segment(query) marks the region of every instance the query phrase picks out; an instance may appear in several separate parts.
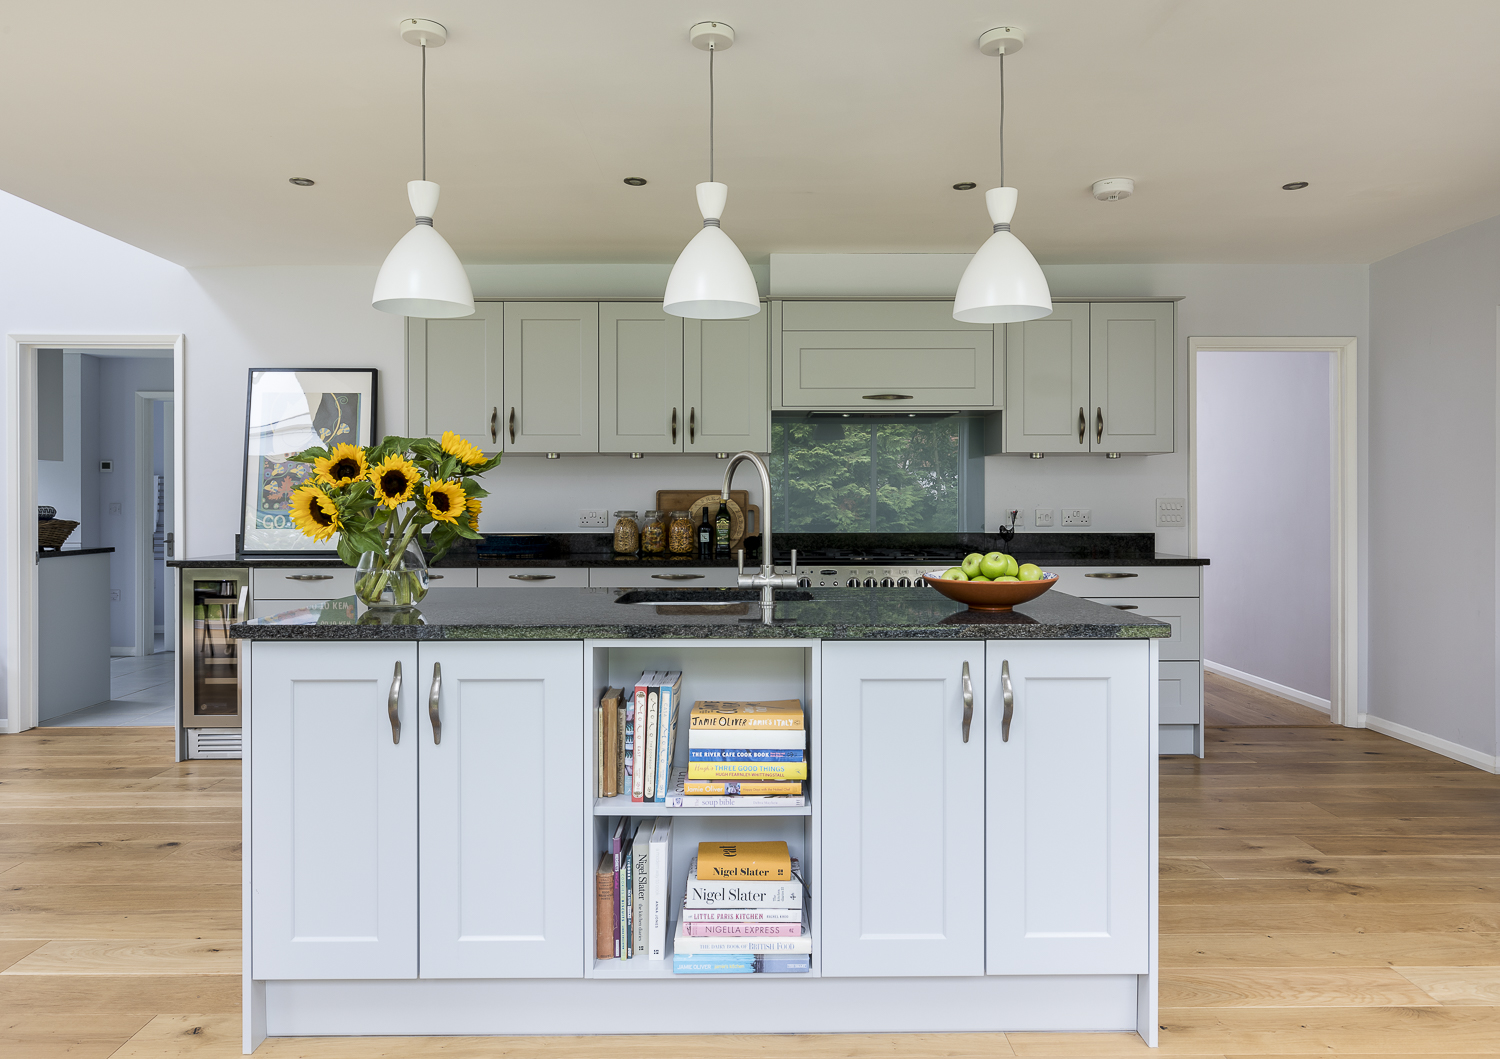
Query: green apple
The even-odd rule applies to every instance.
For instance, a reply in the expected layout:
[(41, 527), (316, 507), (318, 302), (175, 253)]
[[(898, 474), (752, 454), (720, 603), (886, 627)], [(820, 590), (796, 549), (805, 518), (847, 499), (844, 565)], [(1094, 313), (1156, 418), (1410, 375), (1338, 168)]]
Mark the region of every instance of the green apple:
[(1017, 576), (1019, 568), (1019, 563), (1012, 555), (1006, 554), (1005, 557), (1008, 568), (1008, 574), (1011, 576)]
[(976, 575), (968, 579), (972, 582), (989, 582), (993, 579), (982, 575)]
[(1020, 565), (1016, 577), (1021, 581), (1034, 581), (1043, 579), (1043, 572), (1036, 564), (1029, 563)]
[(953, 567), (944, 572), (941, 576), (941, 579), (960, 581), (966, 581), (970, 579), (963, 569), (959, 567)]
[(993, 579), (997, 582), (1018, 582), (1021, 580), (1017, 577), (1012, 575), (1004, 575)]
[(970, 553), (961, 562), (960, 567), (970, 580), (977, 574), (983, 572), (981, 568), (984, 557), (979, 553)]
[(1003, 552), (994, 551), (984, 555), (980, 564), (980, 572), (990, 579), (1009, 573)]

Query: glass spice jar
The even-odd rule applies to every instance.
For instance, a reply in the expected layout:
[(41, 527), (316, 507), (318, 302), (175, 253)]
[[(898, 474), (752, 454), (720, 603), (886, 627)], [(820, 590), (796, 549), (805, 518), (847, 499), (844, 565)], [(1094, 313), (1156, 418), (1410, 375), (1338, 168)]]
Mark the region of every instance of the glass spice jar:
[(637, 519), (639, 514), (634, 510), (620, 510), (613, 513), (616, 519), (613, 534), (613, 552), (622, 555), (636, 555), (640, 549), (640, 531)]
[(669, 551), (675, 555), (692, 555), (696, 549), (696, 529), (688, 512), (684, 510), (676, 510), (669, 513), (668, 540)]
[(667, 531), (661, 512), (653, 509), (645, 512), (645, 520), (641, 528), (641, 551), (646, 554), (658, 555), (665, 551)]

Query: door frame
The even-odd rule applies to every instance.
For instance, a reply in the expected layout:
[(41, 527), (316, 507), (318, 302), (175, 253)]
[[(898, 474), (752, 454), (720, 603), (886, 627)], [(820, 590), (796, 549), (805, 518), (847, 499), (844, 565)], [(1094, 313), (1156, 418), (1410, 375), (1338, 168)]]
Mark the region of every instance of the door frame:
[(1198, 556), (1197, 467), (1197, 355), (1201, 352), (1321, 352), (1330, 354), (1331, 443), (1333, 491), (1331, 588), (1332, 642), (1332, 677), (1330, 689), (1330, 721), (1351, 728), (1365, 727), (1362, 703), (1364, 662), (1363, 651), (1362, 534), (1360, 432), (1360, 387), (1357, 339), (1350, 337), (1188, 337), (1189, 457), (1188, 490), (1189, 549), (1192, 556)]
[[(137, 656), (150, 656), (154, 649), (154, 561), (147, 554), (154, 527), (154, 499), (152, 495), (153, 403), (159, 401), (171, 402), (175, 418), (176, 391), (134, 391), (135, 493), (136, 497), (134, 559), (136, 617), (133, 653)], [(164, 623), (170, 625), (174, 595), (168, 585), (165, 591)], [(169, 629), (163, 628), (170, 643)]]
[(6, 592), (6, 716), (0, 731), (12, 735), (36, 726), (38, 718), (38, 646), (34, 631), (39, 618), (37, 590), (37, 527), (34, 515), (37, 487), (35, 465), (37, 443), (36, 400), (36, 353), (39, 348), (145, 350), (173, 349), (174, 407), (174, 474), (178, 488), (174, 531), (177, 544), (185, 549), (185, 499), (181, 486), (185, 479), (186, 462), (184, 449), (185, 335), (8, 334), (6, 339), (5, 382), (5, 421), (0, 430), (5, 452), (6, 506), (4, 517)]

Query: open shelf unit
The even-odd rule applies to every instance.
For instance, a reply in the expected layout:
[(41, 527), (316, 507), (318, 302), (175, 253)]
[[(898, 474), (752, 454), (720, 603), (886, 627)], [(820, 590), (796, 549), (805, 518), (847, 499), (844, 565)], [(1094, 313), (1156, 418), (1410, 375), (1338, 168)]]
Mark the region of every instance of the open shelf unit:
[[(587, 718), (608, 687), (631, 688), (645, 670), (679, 670), (683, 673), (674, 765), (686, 764), (688, 712), (695, 701), (706, 699), (746, 700), (801, 699), (804, 709), (808, 740), (809, 778), (803, 787), (808, 805), (794, 807), (680, 808), (632, 802), (627, 794), (610, 800), (595, 797), (595, 748), (591, 736), (584, 747), (587, 815), (582, 823), (581, 871), (585, 872), (585, 974), (600, 979), (749, 980), (798, 980), (820, 976), (820, 935), (817, 900), (819, 817), (813, 810), (820, 796), (820, 654), (816, 640), (688, 640), (652, 643), (625, 641), (590, 641), (585, 658), (585, 708)], [(808, 974), (676, 975), (672, 970), (672, 939), (689, 864), (701, 840), (785, 840), (798, 861), (805, 885), (813, 952)], [(638, 819), (673, 817), (671, 888), (672, 919), (664, 960), (595, 958), (594, 874), (616, 820), (622, 816)]]

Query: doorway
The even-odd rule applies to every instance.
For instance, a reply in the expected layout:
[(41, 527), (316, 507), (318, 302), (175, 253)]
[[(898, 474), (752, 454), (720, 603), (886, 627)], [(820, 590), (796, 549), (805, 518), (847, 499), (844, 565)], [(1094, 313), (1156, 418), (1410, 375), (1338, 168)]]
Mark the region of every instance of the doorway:
[[(160, 468), (163, 530), (179, 549), (183, 542), (182, 506), (178, 501), (184, 468), (182, 404), (174, 398), (183, 389), (183, 336), (12, 336), (8, 336), (5, 436), (7, 496), (5, 626), (6, 672), (3, 732), (16, 733), (89, 707), (124, 700), (133, 718), (122, 723), (175, 724), (176, 676), (172, 659), (151, 653), (171, 644), (170, 582), (163, 578), (162, 641), (156, 640), (156, 559), (150, 552), (152, 531), (142, 541), (139, 529), (155, 512), (140, 510), (140, 453), (152, 472)], [(103, 688), (70, 689), (71, 699), (49, 695), (43, 718), (43, 669), (61, 678), (73, 675), (70, 660), (96, 680), (102, 663)], [(73, 524), (48, 528), (47, 541), (62, 547), (38, 552), (42, 528), (39, 488), (62, 498), (55, 518)], [(102, 637), (102, 649), (80, 646), (84, 624)], [(138, 413), (141, 400), (147, 401), (144, 438)], [(50, 465), (44, 486), (39, 457)], [(137, 670), (113, 675), (112, 668)]]

